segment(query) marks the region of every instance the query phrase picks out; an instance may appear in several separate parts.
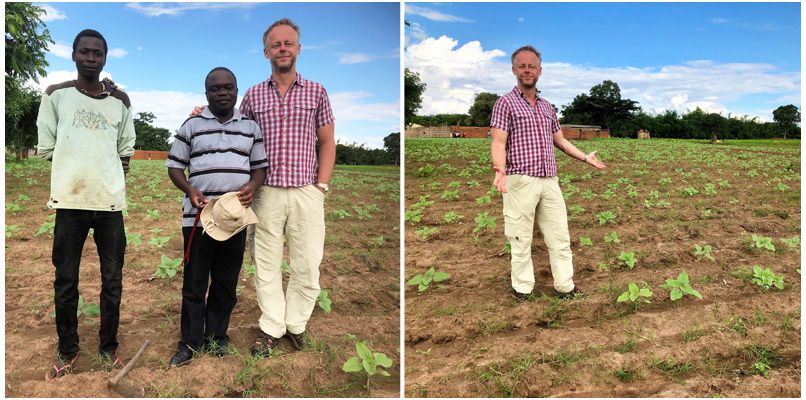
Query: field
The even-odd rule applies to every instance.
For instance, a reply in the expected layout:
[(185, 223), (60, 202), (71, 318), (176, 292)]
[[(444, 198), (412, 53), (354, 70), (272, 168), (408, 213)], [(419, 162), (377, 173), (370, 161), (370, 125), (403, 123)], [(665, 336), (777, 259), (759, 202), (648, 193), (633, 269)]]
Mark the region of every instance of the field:
[(559, 178), (567, 202), (576, 284), (584, 294), (568, 301), (554, 298), (547, 250), (537, 229), (532, 250), (537, 283), (531, 298), (520, 303), (511, 295), (510, 264), (504, 233), (501, 195), (493, 189), (488, 139), (407, 139), (405, 144), (406, 280), (415, 283), (432, 276), (430, 284), (407, 285), (405, 296), (405, 394), (414, 397), (801, 397), (800, 141), (727, 141), (722, 144), (677, 140), (599, 139), (574, 143), (586, 152), (596, 150), (608, 168), (600, 172), (557, 151)]
[[(399, 338), (399, 169), (395, 167), (353, 167), (337, 166), (325, 206), (327, 234), (320, 283), (329, 293), (333, 311), (327, 313), (317, 305), (307, 328), (313, 341), (302, 351), (294, 351), (289, 339), (282, 338), (278, 354), (266, 359), (250, 357), (249, 346), (258, 330), (259, 311), (254, 288), (254, 266), (247, 253), (238, 288), (239, 298), (230, 323), (229, 334), (237, 350), (220, 359), (206, 354), (180, 369), (167, 366), (178, 342), (182, 278), (181, 270), (173, 277), (153, 278), (164, 257), (177, 261), (183, 255), (180, 215), (182, 193), (171, 185), (162, 161), (134, 161), (126, 182), (129, 207), (125, 220), (128, 241), (123, 278), (123, 297), (119, 338), (121, 357), (128, 361), (147, 338), (153, 346), (126, 379), (144, 386), (148, 397), (397, 397), (399, 393), (400, 363)], [(53, 316), (53, 267), (51, 261), (53, 218), (55, 212), (46, 208), (50, 179), (50, 163), (32, 159), (22, 163), (6, 162), (5, 350), (5, 393), (7, 397), (116, 397), (106, 386), (113, 373), (97, 356), (99, 318), (96, 311), (100, 288), (99, 265), (95, 245), (90, 237), (84, 246), (79, 289), (86, 305), (79, 321), (81, 352), (73, 373), (49, 383), (42, 380), (55, 355), (57, 338)], [(388, 377), (375, 375), (368, 381), (365, 373), (345, 373), (341, 366), (356, 353), (356, 340), (360, 340), (393, 360)], [(169, 259), (163, 265), (163, 272), (171, 274)]]

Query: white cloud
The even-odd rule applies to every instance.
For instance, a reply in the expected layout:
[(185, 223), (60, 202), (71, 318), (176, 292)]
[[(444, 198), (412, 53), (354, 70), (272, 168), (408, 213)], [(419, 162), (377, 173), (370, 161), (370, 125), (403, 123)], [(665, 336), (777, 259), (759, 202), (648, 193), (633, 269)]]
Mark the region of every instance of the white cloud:
[(188, 11), (201, 10), (219, 10), (233, 8), (249, 8), (255, 5), (248, 3), (174, 3), (170, 4), (164, 3), (128, 3), (126, 7), (149, 17), (157, 17), (165, 15), (172, 16), (178, 16), (183, 14)]
[[(771, 94), (783, 98), (800, 98), (800, 72), (780, 72), (774, 65), (757, 63), (718, 63), (707, 60), (694, 60), (683, 64), (642, 68), (628, 67), (601, 68), (589, 65), (577, 65), (559, 62), (543, 63), (543, 71), (538, 86), (544, 96), (559, 108), (571, 102), (576, 95), (589, 92), (590, 88), (608, 79), (618, 83), (623, 97), (635, 100), (646, 112), (662, 112), (668, 109), (684, 112), (697, 107), (713, 112), (748, 114), (758, 109), (757, 105), (740, 110), (727, 108), (725, 104), (741, 102), (744, 96)], [(418, 73), (427, 86), (420, 113), (424, 115), (440, 113), (466, 113), (476, 95), (483, 91), (503, 94), (514, 88), (515, 80), (506, 53), (498, 49), (484, 50), (477, 40), (460, 46), (455, 39), (443, 36), (439, 38), (428, 38), (407, 48), (405, 63), (410, 70)]]
[(473, 22), (475, 21), (460, 17), (451, 15), (439, 12), (432, 9), (423, 7), (415, 6), (410, 4), (406, 4), (405, 14), (418, 15), (430, 20), (442, 22)]
[(62, 12), (58, 10), (52, 6), (47, 4), (34, 4), (38, 7), (42, 8), (44, 12), (40, 14), (42, 22), (47, 22), (59, 20), (67, 19), (67, 16)]
[(108, 56), (114, 58), (122, 58), (128, 54), (128, 53), (129, 52), (124, 49), (120, 48), (112, 48), (114, 49), (109, 49)]
[(399, 57), (399, 48), (386, 54), (378, 54), (356, 53), (345, 53), (340, 55), (339, 60), (339, 64), (353, 64), (364, 63), (382, 59), (393, 58)]
[(517, 21), (520, 22), (524, 22), (524, 18), (522, 17), (518, 17)]
[(421, 41), (427, 38), (428, 36), (423, 26), (416, 22), (410, 20), (409, 25), (404, 33), (405, 45), (407, 46), (412, 43)]
[(710, 21), (715, 24), (724, 24), (728, 22), (729, 21), (727, 18), (717, 17), (713, 17), (715, 18), (710, 18)]
[(143, 49), (143, 47), (139, 46), (138, 45), (136, 49), (139, 51), (142, 51)]
[(380, 103), (372, 103), (364, 101), (373, 95), (366, 92), (339, 92), (330, 94), (329, 97), (334, 115), (337, 121), (393, 121), (398, 124), (400, 113), (400, 106), (399, 102)]
[(72, 45), (62, 42), (56, 42), (49, 45), (48, 51), (58, 57), (63, 58), (70, 60), (72, 59)]

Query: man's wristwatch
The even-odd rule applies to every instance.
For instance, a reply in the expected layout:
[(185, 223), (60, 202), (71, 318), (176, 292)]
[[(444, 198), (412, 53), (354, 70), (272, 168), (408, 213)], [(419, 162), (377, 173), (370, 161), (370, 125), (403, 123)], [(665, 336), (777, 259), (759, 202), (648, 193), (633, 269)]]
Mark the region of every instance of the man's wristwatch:
[(326, 195), (329, 191), (329, 184), (325, 183), (316, 183), (316, 185), (319, 189), (320, 187), (324, 192)]
[(587, 153), (586, 153), (582, 161), (587, 163), (589, 155), (591, 154)]

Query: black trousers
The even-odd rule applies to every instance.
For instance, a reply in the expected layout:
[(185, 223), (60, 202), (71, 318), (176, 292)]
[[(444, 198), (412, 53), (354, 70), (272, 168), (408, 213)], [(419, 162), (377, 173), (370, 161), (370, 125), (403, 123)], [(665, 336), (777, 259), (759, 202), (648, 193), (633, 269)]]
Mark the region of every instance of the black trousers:
[[(236, 290), (245, 248), (246, 231), (242, 231), (225, 241), (217, 241), (204, 233), (202, 227), (197, 227), (190, 251), (189, 258), (184, 268), (181, 315), (181, 338), (179, 345), (199, 351), (203, 339), (219, 341), (228, 338), (227, 333), (230, 317), (237, 301)], [(186, 250), (192, 227), (183, 227), (184, 241)]]
[(99, 352), (113, 354), (118, 348), (117, 335), (118, 331), (122, 290), (122, 272), (126, 242), (122, 212), (92, 211), (84, 210), (58, 209), (56, 214), (52, 260), (55, 267), (54, 296), (56, 315), (56, 324), (59, 341), (59, 352), (62, 358), (71, 358), (79, 352), (79, 345), (77, 309), (79, 296), (78, 288), (79, 278), (79, 266), (83, 248), (90, 228), (94, 229), (94, 239), (100, 261), (101, 283), (100, 303)]

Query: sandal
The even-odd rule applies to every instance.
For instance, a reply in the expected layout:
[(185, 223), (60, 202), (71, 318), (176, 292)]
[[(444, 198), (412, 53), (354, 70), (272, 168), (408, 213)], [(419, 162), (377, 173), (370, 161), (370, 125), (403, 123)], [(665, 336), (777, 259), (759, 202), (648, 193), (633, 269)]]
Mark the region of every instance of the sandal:
[(251, 347), (251, 351), (253, 356), (267, 357), (271, 357), (275, 351), (277, 347), (279, 339), (260, 331), (256, 337)]
[(122, 360), (119, 355), (117, 351), (113, 353), (100, 352), (100, 359), (101, 365), (105, 368), (116, 369), (121, 368), (125, 368), (126, 364)]
[(45, 380), (49, 381), (63, 376), (71, 370), (73, 362), (78, 358), (78, 353), (72, 357), (66, 360), (61, 358), (62, 357), (58, 355), (52, 366), (45, 375)]

